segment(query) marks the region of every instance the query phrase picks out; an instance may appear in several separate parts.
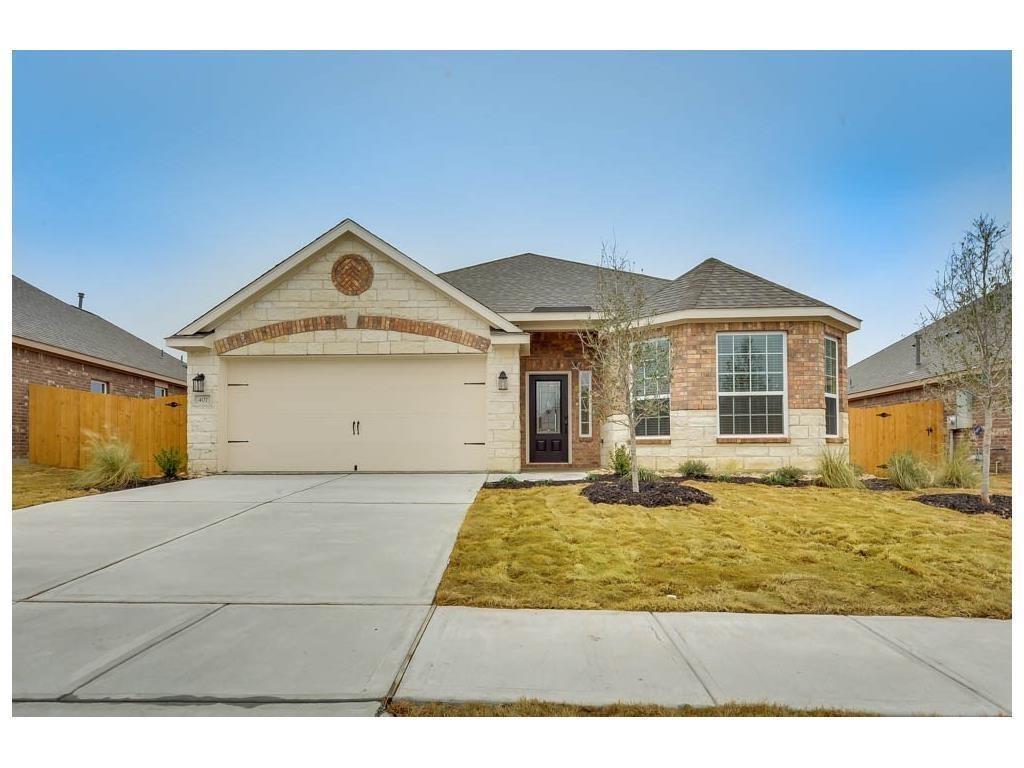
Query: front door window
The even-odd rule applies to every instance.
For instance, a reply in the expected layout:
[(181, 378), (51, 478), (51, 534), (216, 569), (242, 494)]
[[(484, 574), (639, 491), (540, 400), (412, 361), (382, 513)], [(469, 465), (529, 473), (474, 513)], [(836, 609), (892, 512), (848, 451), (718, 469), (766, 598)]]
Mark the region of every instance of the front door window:
[(556, 434), (560, 432), (561, 417), (560, 382), (556, 381), (536, 381), (537, 413), (536, 417), (537, 421), (536, 430), (537, 434)]

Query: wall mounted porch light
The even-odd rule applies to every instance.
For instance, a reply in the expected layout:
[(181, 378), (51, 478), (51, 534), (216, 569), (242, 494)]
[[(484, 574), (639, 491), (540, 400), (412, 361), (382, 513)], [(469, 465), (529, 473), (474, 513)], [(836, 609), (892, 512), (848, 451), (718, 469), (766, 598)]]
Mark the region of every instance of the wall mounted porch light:
[(201, 373), (192, 378), (192, 391), (195, 393), (203, 393), (205, 386), (205, 375)]
[(501, 391), (506, 391), (508, 388), (508, 377), (505, 371), (501, 371), (498, 376), (497, 380), (498, 390)]

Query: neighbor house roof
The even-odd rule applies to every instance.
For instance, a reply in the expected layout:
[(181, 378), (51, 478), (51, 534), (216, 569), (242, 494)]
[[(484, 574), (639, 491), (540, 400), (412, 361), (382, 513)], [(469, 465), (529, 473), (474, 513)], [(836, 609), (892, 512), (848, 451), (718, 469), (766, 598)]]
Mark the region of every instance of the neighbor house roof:
[(152, 374), (155, 379), (185, 382), (187, 369), (183, 362), (93, 313), (64, 302), (15, 276), (12, 284), (13, 326), (12, 335), (15, 341), (21, 339), (125, 367)]
[[(531, 253), (524, 253), (439, 274), (441, 278), (495, 311), (505, 313), (553, 312), (562, 311), (570, 312), (591, 311), (597, 302), (599, 275), (606, 270), (598, 266)], [(650, 297), (673, 281), (639, 273), (630, 273), (635, 275), (643, 292)]]
[[(931, 342), (950, 331), (945, 318), (941, 318), (908, 335), (848, 368), (849, 396), (881, 389), (903, 389), (924, 384), (928, 380), (936, 376), (936, 372), (951, 367), (942, 365), (938, 356), (941, 349)], [(1008, 286), (996, 289), (997, 293), (1009, 290)], [(918, 343), (922, 347), (918, 355)]]

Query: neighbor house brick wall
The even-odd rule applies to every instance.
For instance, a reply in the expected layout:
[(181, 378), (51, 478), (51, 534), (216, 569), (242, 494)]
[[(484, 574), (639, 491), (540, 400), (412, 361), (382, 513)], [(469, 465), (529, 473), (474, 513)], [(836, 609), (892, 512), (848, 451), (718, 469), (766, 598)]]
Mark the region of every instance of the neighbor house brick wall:
[[(471, 311), (354, 236), (348, 235), (332, 243), (299, 270), (252, 299), (218, 325), (213, 338), (227, 355), (392, 354), (483, 352), (490, 335), (490, 325)], [(358, 254), (370, 262), (374, 272), (370, 286), (364, 293), (353, 296), (339, 292), (332, 281), (331, 271), (337, 258), (347, 254)], [(238, 334), (267, 326), (277, 326), (277, 331), (290, 329), (278, 323), (319, 317), (338, 317), (338, 322), (317, 324), (307, 331), (271, 336), (264, 332), (255, 343), (227, 349)], [(384, 320), (360, 321), (360, 316), (391, 317), (424, 322), (419, 333), (401, 332), (402, 322), (395, 323), (393, 331)]]
[(521, 438), (523, 466), (543, 467), (551, 464), (529, 464), (528, 438), (529, 428), (528, 385), (527, 374), (531, 372), (570, 372), (568, 396), (571, 466), (575, 468), (594, 468), (601, 464), (601, 440), (597, 429), (592, 429), (592, 438), (579, 437), (578, 410), (578, 370), (591, 368), (586, 360), (578, 334), (574, 331), (561, 332), (533, 332), (530, 336), (530, 354), (520, 358), (522, 394), (520, 398), (520, 407), (522, 430)]
[[(916, 386), (901, 390), (862, 397), (851, 397), (850, 408), (872, 408), (904, 404), (938, 399), (943, 401), (945, 415), (952, 415), (955, 411), (948, 399), (943, 397), (941, 392), (933, 387), (925, 386)], [(992, 434), (992, 467), (995, 472), (997, 460), (999, 472), (1010, 472), (1012, 467), (1012, 427), (1011, 412), (1004, 410), (994, 412)], [(975, 436), (970, 429), (955, 430), (956, 439), (970, 438), (980, 452), (982, 436)], [(973, 426), (984, 426), (984, 413), (982, 408), (975, 403), (972, 415)]]
[(12, 456), (16, 459), (28, 458), (28, 429), (29, 385), (36, 384), (88, 391), (92, 379), (108, 381), (111, 394), (135, 397), (153, 397), (156, 380), (168, 385), (170, 394), (179, 394), (185, 391), (182, 387), (161, 380), (106, 368), (19, 345), (12, 345)]

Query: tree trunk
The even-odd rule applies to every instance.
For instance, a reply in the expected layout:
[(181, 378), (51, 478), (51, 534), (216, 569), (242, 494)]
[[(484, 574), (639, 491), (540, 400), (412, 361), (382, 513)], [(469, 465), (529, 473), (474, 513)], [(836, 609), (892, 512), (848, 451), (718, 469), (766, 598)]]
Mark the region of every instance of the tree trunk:
[(984, 432), (982, 438), (982, 466), (981, 491), (981, 497), (984, 503), (990, 504), (990, 477), (991, 455), (991, 434), (993, 418), (993, 407), (989, 404), (985, 406), (984, 419)]
[(632, 490), (635, 493), (639, 493), (639, 477), (634, 426), (631, 423), (630, 430), (630, 438), (629, 442), (630, 452), (630, 462)]

